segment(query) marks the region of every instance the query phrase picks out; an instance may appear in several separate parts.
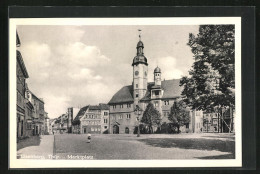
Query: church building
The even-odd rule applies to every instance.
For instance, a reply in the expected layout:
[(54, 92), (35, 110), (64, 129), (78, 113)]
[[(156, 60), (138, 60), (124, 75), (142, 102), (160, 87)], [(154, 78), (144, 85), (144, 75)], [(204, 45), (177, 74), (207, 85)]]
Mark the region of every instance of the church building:
[[(120, 133), (133, 133), (135, 128), (138, 124), (137, 116), (134, 111), (137, 105), (144, 111), (149, 102), (152, 102), (157, 110), (161, 113), (161, 123), (169, 123), (168, 116), (170, 112), (170, 109), (176, 99), (181, 97), (182, 87), (179, 86), (180, 79), (162, 80), (161, 77), (162, 73), (163, 73), (159, 67), (155, 67), (153, 74), (154, 78), (154, 82), (148, 82), (148, 61), (143, 52), (144, 48), (144, 44), (141, 40), (141, 36), (139, 34), (139, 41), (136, 48), (137, 50), (136, 56), (134, 58), (132, 63), (133, 71), (133, 80), (132, 85), (128, 85), (123, 87), (117, 92), (116, 92), (108, 103), (110, 111), (110, 133), (116, 134)], [(195, 113), (189, 112), (191, 117), (195, 115)], [(186, 127), (188, 128), (195, 124), (190, 124)], [(196, 132), (193, 129), (192, 132)]]

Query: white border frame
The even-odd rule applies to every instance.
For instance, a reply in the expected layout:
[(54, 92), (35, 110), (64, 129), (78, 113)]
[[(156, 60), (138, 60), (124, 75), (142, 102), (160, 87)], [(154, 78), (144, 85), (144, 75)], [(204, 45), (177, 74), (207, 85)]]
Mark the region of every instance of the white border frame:
[[(163, 17), (161, 18), (10, 18), (9, 21), (9, 168), (67, 168), (71, 167), (90, 168), (122, 168), (129, 167), (127, 168), (162, 167), (242, 167), (242, 127), (241, 122), (242, 118), (241, 95), (241, 17)], [(235, 24), (235, 104), (236, 102), (235, 111), (236, 114), (235, 119), (235, 159), (211, 160), (157, 160), (43, 160), (21, 159), (17, 159), (16, 126), (16, 43), (16, 26), (19, 25), (201, 25), (204, 24)]]

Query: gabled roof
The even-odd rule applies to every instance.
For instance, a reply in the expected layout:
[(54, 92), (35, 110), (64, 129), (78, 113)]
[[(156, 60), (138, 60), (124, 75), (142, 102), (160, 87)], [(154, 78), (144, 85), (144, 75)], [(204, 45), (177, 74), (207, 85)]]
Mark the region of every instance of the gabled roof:
[(133, 102), (134, 100), (132, 95), (133, 93), (133, 89), (132, 85), (130, 85), (122, 87), (117, 93), (116, 92), (110, 101), (107, 103), (110, 104), (122, 103)]
[(18, 33), (17, 32), (16, 30), (16, 45), (18, 48), (21, 44)]
[(43, 103), (44, 103), (43, 99), (38, 98), (31, 90), (29, 90), (32, 95), (32, 97)]
[[(180, 79), (173, 79), (171, 80), (165, 80), (161, 82), (161, 87), (164, 91), (162, 98), (162, 99), (166, 99), (175, 98), (181, 97), (181, 93), (183, 88), (179, 86), (179, 83)], [(110, 101), (107, 103), (110, 104), (122, 103), (133, 102), (134, 100), (132, 93), (133, 95), (133, 89), (132, 85), (128, 85), (130, 86), (126, 86), (122, 87), (117, 93), (116, 92)], [(147, 86), (147, 90), (148, 89), (145, 95), (141, 100), (142, 101), (152, 100), (151, 99), (151, 89), (154, 89), (154, 82), (149, 82)]]
[(78, 113), (74, 119), (73, 121), (80, 120), (81, 116), (84, 115), (84, 114), (89, 107), (89, 106), (90, 105), (86, 106), (80, 109)]
[(101, 104), (97, 105), (88, 105), (80, 109), (77, 115), (76, 116), (73, 121), (80, 120), (81, 118), (85, 113), (88, 109), (91, 110), (109, 110), (109, 106), (106, 104)]
[(17, 54), (17, 57), (16, 55), (18, 63), (20, 66), (23, 74), (25, 78), (29, 78), (29, 76), (25, 65), (21, 54), (20, 51), (16, 50)]

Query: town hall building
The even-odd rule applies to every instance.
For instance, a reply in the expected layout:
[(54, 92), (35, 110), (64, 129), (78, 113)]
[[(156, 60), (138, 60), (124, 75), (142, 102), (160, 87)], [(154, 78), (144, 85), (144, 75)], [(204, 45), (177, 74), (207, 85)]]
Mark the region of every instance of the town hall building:
[[(144, 111), (149, 102), (152, 102), (157, 110), (161, 113), (161, 123), (169, 123), (168, 116), (170, 112), (170, 109), (176, 99), (181, 98), (182, 87), (179, 86), (180, 79), (162, 80), (161, 77), (162, 73), (161, 69), (157, 66), (154, 70), (153, 74), (154, 78), (154, 82), (148, 82), (148, 61), (143, 52), (144, 46), (143, 42), (141, 40), (141, 36), (139, 35), (140, 40), (137, 44), (137, 53), (133, 60), (132, 64), (133, 70), (133, 80), (132, 85), (128, 85), (123, 87), (117, 92), (116, 92), (108, 103), (109, 107), (110, 117), (110, 133), (116, 134), (120, 133), (133, 133), (135, 128), (138, 124), (137, 116), (134, 111), (137, 105)], [(194, 111), (190, 113), (191, 120), (185, 128), (189, 129), (193, 132), (197, 132), (201, 129), (203, 120), (201, 111)], [(195, 125), (195, 120), (202, 123)]]

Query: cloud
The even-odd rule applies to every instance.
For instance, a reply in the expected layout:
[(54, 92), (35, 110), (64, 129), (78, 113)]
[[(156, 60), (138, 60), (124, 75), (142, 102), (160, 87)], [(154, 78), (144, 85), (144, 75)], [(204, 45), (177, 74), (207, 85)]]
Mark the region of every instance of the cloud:
[(60, 57), (59, 61), (61, 61), (64, 63), (72, 64), (77, 66), (84, 67), (93, 67), (105, 65), (106, 63), (110, 61), (110, 59), (104, 55), (102, 55), (100, 50), (98, 47), (94, 46), (88, 46), (81, 42), (77, 42), (68, 44), (64, 45), (61, 45), (57, 47), (57, 52), (59, 59)]
[(169, 79), (175, 79), (182, 78), (180, 77), (184, 74), (182, 70), (178, 68), (178, 63), (177, 59), (171, 56), (165, 56), (167, 57), (163, 57), (152, 59), (150, 60), (149, 65), (149, 81), (153, 81), (153, 73), (154, 69), (158, 66), (161, 69), (162, 73), (162, 80), (164, 79), (168, 80)]
[[(17, 27), (21, 42), (21, 52), (24, 58), (26, 67), (29, 73), (28, 86), (38, 97), (44, 98), (46, 111), (49, 113), (50, 118), (54, 118), (66, 112), (68, 107), (84, 106), (90, 104), (97, 104), (101, 102), (107, 103), (113, 95), (123, 86), (132, 84), (132, 60), (136, 53), (135, 47), (138, 40), (138, 36), (135, 31), (141, 26), (49, 26), (45, 25), (39, 26), (28, 26), (22, 25)], [(162, 79), (168, 79), (179, 78), (183, 75), (186, 75), (191, 65), (192, 55), (189, 48), (186, 44), (188, 40), (188, 32), (198, 31), (198, 26), (194, 29), (184, 26), (143, 26), (145, 32), (142, 39), (145, 45), (145, 56), (147, 57), (149, 66), (148, 75), (149, 81), (153, 81), (153, 74), (154, 68), (158, 65), (162, 71)], [(164, 32), (159, 32), (163, 29)]]
[(91, 70), (87, 68), (84, 68), (80, 69), (80, 71), (76, 73), (68, 73), (68, 76), (73, 80), (78, 80), (87, 79), (91, 81), (94, 80), (100, 80), (103, 78), (99, 75), (94, 75), (92, 70)]
[(70, 98), (69, 99), (68, 95), (58, 95), (54, 93), (51, 93), (46, 90), (47, 91), (43, 91), (45, 92), (39, 94), (40, 96), (44, 96), (45, 107), (45, 111), (47, 111), (50, 118), (54, 118), (59, 116), (67, 111), (67, 108), (71, 105), (69, 104)]

